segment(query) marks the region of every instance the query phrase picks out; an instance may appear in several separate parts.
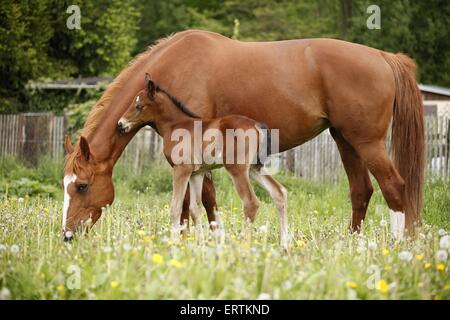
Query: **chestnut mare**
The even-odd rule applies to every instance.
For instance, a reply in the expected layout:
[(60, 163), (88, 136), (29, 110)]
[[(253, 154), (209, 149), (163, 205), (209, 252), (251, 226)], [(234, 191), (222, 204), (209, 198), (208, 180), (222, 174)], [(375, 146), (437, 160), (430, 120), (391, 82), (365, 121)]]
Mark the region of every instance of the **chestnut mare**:
[(163, 137), (164, 154), (173, 169), (173, 191), (171, 207), (171, 221), (173, 238), (177, 239), (181, 230), (187, 230), (184, 220), (180, 228), (180, 221), (182, 210), (182, 203), (185, 196), (188, 183), (190, 187), (190, 215), (202, 235), (201, 210), (200, 206), (202, 186), (205, 172), (218, 168), (224, 167), (231, 177), (236, 190), (242, 202), (246, 220), (253, 222), (260, 204), (250, 182), (250, 176), (263, 188), (267, 191), (273, 200), (279, 212), (280, 230), (280, 243), (286, 250), (289, 246), (287, 215), (287, 190), (266, 172), (263, 166), (265, 160), (270, 153), (271, 137), (266, 125), (244, 116), (232, 115), (209, 119), (201, 119), (180, 103), (178, 99), (159, 86), (146, 74), (146, 89), (140, 91), (118, 122), (118, 128), (121, 132), (126, 133), (149, 122), (153, 123), (158, 132)]
[[(410, 232), (420, 219), (424, 173), (424, 134), (422, 101), (415, 79), (415, 62), (403, 54), (392, 54), (361, 45), (333, 39), (307, 39), (271, 42), (244, 42), (236, 41), (212, 32), (188, 30), (165, 39), (137, 57), (109, 86), (88, 117), (79, 142), (74, 147), (66, 143), (68, 153), (64, 175), (65, 192), (63, 214), (63, 227), (66, 239), (71, 238), (74, 230), (84, 221), (93, 224), (99, 217), (103, 206), (112, 203), (114, 194), (111, 177), (114, 165), (138, 128), (122, 136), (117, 129), (117, 122), (140, 90), (144, 89), (143, 75), (147, 72), (163, 87), (177, 97), (195, 113), (203, 118), (211, 118), (234, 114), (243, 115), (279, 130), (280, 152), (297, 146), (311, 139), (328, 127), (337, 144), (349, 181), (353, 213), (351, 227), (355, 232), (359, 229), (373, 191), (369, 175), (369, 170), (378, 182), (391, 213), (391, 227), (394, 237), (401, 238), (406, 227)], [(391, 118), (393, 122), (392, 139), (394, 162), (389, 159), (384, 143)]]

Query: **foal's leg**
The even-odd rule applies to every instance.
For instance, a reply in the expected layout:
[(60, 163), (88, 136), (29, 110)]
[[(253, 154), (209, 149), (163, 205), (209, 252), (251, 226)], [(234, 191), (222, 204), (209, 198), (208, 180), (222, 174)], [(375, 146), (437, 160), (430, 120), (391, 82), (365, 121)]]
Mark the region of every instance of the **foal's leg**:
[(339, 131), (333, 128), (330, 128), (330, 132), (337, 145), (348, 178), (351, 197), (352, 208), (353, 214), (352, 212), (351, 230), (354, 232), (360, 232), (361, 222), (364, 220), (370, 199), (373, 192), (373, 188), (368, 173), (367, 166), (355, 150), (344, 138)]
[(289, 246), (290, 240), (288, 232), (287, 211), (287, 191), (282, 185), (266, 172), (264, 168), (256, 169), (258, 168), (252, 168), (250, 172), (252, 178), (262, 187), (269, 193), (275, 204), (279, 212), (280, 232), (280, 243), (286, 250)]
[(191, 176), (189, 180), (190, 192), (190, 213), (195, 225), (198, 227), (201, 226), (201, 202), (203, 179), (203, 174), (197, 174)]
[[(203, 181), (202, 194), (202, 203), (206, 211), (209, 223), (217, 221), (219, 224), (220, 217), (217, 210), (216, 194), (212, 179), (206, 174)], [(185, 224), (187, 228), (183, 228), (182, 233), (185, 236), (187, 236), (187, 229), (189, 228), (189, 224), (190, 208), (189, 210), (190, 202), (190, 188), (188, 184), (183, 203), (182, 212), (180, 220), (180, 224)]]
[(244, 212), (246, 219), (253, 222), (256, 216), (256, 213), (259, 207), (260, 203), (256, 196), (252, 187), (250, 183), (249, 176), (249, 167), (245, 165), (230, 165), (225, 167), (230, 174), (234, 185), (243, 203)]
[(192, 173), (192, 168), (187, 166), (175, 166), (173, 169), (173, 191), (171, 205), (171, 216), (172, 234), (174, 238), (178, 238), (180, 230), (180, 220), (182, 211), (183, 201), (186, 191), (189, 179)]

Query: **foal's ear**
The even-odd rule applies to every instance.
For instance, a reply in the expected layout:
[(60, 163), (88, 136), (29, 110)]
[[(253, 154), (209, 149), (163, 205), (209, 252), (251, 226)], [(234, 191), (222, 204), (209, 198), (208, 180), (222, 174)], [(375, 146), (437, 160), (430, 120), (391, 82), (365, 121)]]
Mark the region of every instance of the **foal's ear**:
[(83, 157), (86, 161), (88, 161), (90, 157), (90, 150), (89, 145), (85, 137), (81, 136), (80, 139), (80, 147), (81, 153)]
[(73, 143), (72, 145), (71, 139), (69, 135), (65, 135), (64, 144), (65, 149), (68, 154), (71, 154), (74, 150)]
[(146, 88), (147, 88), (149, 98), (153, 99), (154, 96), (156, 91), (156, 86), (154, 82), (151, 79), (150, 75), (147, 72), (145, 75)]

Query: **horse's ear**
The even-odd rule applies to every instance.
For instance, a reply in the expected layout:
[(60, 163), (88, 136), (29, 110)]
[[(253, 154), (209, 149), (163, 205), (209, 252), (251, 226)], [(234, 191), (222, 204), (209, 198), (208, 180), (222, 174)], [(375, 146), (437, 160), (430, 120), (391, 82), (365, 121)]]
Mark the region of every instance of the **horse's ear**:
[(148, 91), (148, 95), (150, 99), (153, 99), (154, 96), (156, 91), (156, 86), (155, 84), (148, 73), (146, 73), (145, 76), (145, 80), (147, 91)]
[(86, 161), (88, 161), (90, 157), (90, 150), (89, 145), (85, 137), (81, 136), (80, 139), (80, 143), (79, 141), (81, 153), (83, 157)]
[(71, 154), (74, 150), (73, 143), (72, 145), (71, 139), (69, 135), (65, 135), (64, 144), (65, 149), (68, 154)]

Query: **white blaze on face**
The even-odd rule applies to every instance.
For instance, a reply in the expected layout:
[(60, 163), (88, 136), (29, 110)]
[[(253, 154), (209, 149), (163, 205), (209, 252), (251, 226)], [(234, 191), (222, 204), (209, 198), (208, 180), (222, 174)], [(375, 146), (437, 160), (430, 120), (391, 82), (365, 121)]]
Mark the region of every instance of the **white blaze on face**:
[(139, 103), (140, 99), (140, 98), (138, 95), (136, 98), (136, 103)]
[(395, 239), (400, 240), (402, 240), (404, 235), (405, 225), (405, 215), (403, 212), (399, 212), (391, 210), (390, 211), (390, 217), (391, 233)]
[(62, 227), (65, 232), (65, 229), (67, 220), (67, 216), (70, 203), (70, 196), (68, 192), (68, 186), (72, 183), (76, 181), (77, 176), (73, 174), (69, 175), (66, 175), (63, 180), (64, 188), (64, 199), (63, 210)]

